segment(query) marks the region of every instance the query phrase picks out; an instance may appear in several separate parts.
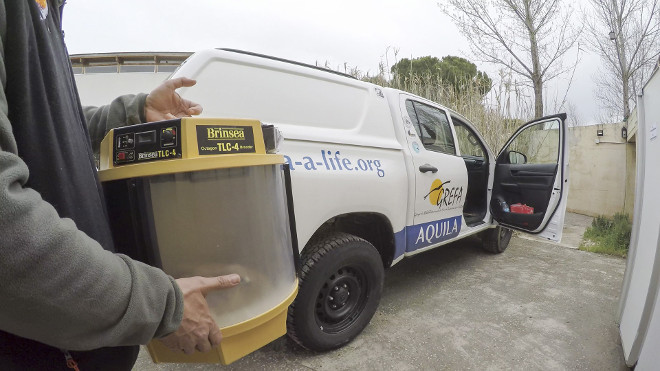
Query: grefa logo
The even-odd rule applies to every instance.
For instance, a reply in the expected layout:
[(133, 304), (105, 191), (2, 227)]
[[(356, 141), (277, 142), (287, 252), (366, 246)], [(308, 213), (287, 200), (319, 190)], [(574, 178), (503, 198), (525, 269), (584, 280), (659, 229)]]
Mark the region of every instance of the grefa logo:
[(430, 204), (436, 206), (440, 205), (445, 190), (444, 187), (445, 185), (450, 183), (452, 181), (447, 181), (443, 183), (440, 179), (435, 179), (432, 183), (430, 191), (424, 198), (429, 200)]
[(432, 183), (428, 194), (424, 196), (424, 199), (428, 199), (431, 205), (441, 207), (439, 208), (457, 206), (461, 204), (463, 192), (463, 187), (448, 187), (447, 185), (451, 183), (450, 179), (444, 182), (439, 179), (435, 179)]

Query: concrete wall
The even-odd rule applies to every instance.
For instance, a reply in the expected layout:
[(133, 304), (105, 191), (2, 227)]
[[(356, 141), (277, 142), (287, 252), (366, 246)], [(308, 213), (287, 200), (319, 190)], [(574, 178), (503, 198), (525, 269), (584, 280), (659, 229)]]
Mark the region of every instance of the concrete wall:
[(626, 197), (624, 207), (624, 212), (628, 214), (632, 218), (634, 211), (635, 194), (636, 188), (637, 159), (636, 158), (637, 154), (636, 141), (637, 143), (638, 120), (637, 107), (631, 113), (627, 121), (628, 136), (627, 155), (627, 170)]
[(624, 212), (628, 214), (632, 218), (634, 211), (635, 192), (636, 176), (636, 143), (630, 141), (626, 146), (627, 171), (626, 176), (626, 190), (624, 206)]
[[(634, 202), (635, 143), (628, 143), (621, 136), (622, 123), (569, 128), (569, 154), (570, 158), (569, 173), (569, 194), (567, 207), (569, 211), (591, 216), (602, 215), (611, 216), (618, 212), (627, 212), (631, 215)], [(597, 136), (597, 130), (603, 130), (604, 134), (601, 138)]]

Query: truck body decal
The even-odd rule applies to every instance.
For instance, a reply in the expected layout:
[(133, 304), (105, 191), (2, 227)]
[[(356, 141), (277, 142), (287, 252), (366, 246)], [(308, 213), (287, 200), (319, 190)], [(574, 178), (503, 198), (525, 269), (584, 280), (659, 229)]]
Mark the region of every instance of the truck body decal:
[(301, 170), (315, 171), (319, 170), (349, 172), (374, 172), (380, 179), (386, 176), (384, 167), (379, 159), (369, 159), (345, 157), (338, 150), (333, 153), (331, 150), (321, 149), (320, 155), (304, 155), (301, 157), (293, 158), (287, 155), (284, 155), (285, 160), (292, 171)]
[(406, 230), (405, 228), (400, 231), (394, 234), (395, 250), (393, 259), (395, 260), (402, 256), (405, 253), (406, 249), (406, 236), (405, 232)]
[(406, 251), (410, 252), (442, 242), (456, 237), (459, 235), (462, 225), (462, 216), (456, 216), (448, 218), (405, 227), (405, 238), (404, 235), (404, 230), (395, 233), (395, 254), (394, 259), (398, 258)]
[(464, 205), (463, 190), (464, 190), (463, 186), (448, 186), (451, 182), (451, 180), (443, 181), (439, 179), (435, 179), (432, 184), (428, 193), (422, 198), (428, 201), (434, 208), (420, 213), (416, 213), (415, 216), (428, 214), (437, 211), (445, 210), (462, 209)]

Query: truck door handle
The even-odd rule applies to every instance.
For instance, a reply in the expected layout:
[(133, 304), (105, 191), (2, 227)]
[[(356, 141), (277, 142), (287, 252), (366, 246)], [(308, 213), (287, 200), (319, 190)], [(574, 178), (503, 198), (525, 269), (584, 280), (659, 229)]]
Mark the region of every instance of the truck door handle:
[(427, 164), (422, 165), (419, 167), (419, 171), (423, 173), (425, 173), (431, 171), (432, 173), (436, 173), (438, 170), (437, 168), (427, 163)]

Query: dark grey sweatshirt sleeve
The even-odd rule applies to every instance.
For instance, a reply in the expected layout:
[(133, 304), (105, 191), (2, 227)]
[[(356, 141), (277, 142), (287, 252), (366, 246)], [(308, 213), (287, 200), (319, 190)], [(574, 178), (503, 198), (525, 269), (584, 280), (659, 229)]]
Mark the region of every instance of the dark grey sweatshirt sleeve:
[(146, 121), (145, 112), (144, 110), (147, 94), (139, 94), (135, 95), (127, 95), (119, 97), (112, 101), (109, 105), (98, 107), (89, 106), (83, 108), (94, 153), (98, 154), (101, 141), (107, 132), (114, 128), (142, 123)]
[[(0, 144), (0, 283), (0, 329), (23, 337), (32, 339), (57, 347), (73, 350), (87, 350), (101, 347), (147, 343), (151, 338), (165, 335), (177, 329), (182, 318), (183, 300), (181, 293), (173, 279), (160, 270), (104, 250), (98, 243), (79, 230), (70, 219), (60, 218), (54, 208), (32, 189), (25, 187), (29, 174), (29, 169), (19, 156), (8, 115), (9, 109), (5, 95), (6, 79), (4, 42), (7, 29), (1, 27), (7, 23), (0, 19)], [(113, 114), (102, 115), (114, 110), (102, 107), (93, 112), (98, 118), (89, 129), (97, 137), (109, 125), (114, 125)], [(5, 17), (4, 9), (0, 9), (0, 18)]]

